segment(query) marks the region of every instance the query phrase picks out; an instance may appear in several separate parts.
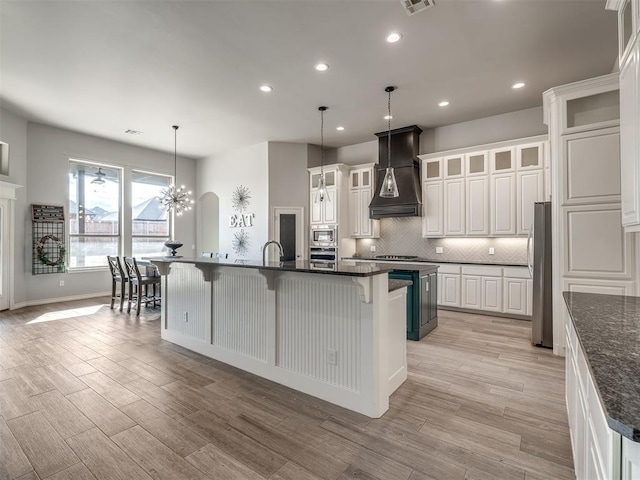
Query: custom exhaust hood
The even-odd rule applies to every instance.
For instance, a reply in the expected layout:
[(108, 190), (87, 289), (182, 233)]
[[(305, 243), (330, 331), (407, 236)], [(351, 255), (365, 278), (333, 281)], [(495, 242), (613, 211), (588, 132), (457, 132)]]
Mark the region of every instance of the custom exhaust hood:
[(420, 147), (420, 135), (422, 131), (418, 126), (414, 125), (397, 129), (391, 130), (391, 165), (394, 169), (396, 181), (398, 186), (399, 196), (394, 198), (383, 198), (378, 195), (381, 189), (387, 163), (387, 154), (388, 132), (386, 131), (374, 134), (379, 138), (379, 162), (376, 178), (376, 187), (374, 191), (374, 196), (369, 206), (369, 217), (375, 219), (391, 217), (422, 216), (421, 184), (420, 179), (418, 154)]

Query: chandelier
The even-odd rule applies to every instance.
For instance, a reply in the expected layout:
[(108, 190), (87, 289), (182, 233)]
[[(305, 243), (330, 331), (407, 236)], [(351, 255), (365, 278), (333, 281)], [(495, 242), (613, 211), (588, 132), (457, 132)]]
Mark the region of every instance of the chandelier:
[(187, 191), (184, 185), (177, 187), (177, 131), (179, 126), (175, 125), (171, 127), (174, 129), (174, 183), (162, 190), (159, 199), (164, 208), (166, 208), (168, 212), (174, 211), (176, 215), (181, 216), (184, 211), (191, 210), (195, 200), (190, 199), (191, 191)]

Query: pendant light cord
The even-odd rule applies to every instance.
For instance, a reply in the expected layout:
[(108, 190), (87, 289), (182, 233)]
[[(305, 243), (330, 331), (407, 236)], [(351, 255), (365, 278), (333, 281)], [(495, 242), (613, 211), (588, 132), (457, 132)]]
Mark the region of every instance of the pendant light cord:
[(178, 183), (177, 180), (177, 131), (179, 127), (179, 126), (175, 125), (173, 126), (174, 132), (174, 181), (177, 188)]
[(392, 167), (391, 166), (391, 111), (391, 89), (388, 89), (388, 168)]
[(329, 108), (325, 106), (321, 106), (317, 108), (321, 113), (321, 176), (323, 175), (324, 157), (324, 112)]

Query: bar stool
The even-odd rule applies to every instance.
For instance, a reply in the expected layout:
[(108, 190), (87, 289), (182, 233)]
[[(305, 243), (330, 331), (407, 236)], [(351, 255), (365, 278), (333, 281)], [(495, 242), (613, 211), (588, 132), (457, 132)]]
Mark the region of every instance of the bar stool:
[[(160, 277), (151, 277), (141, 274), (135, 258), (131, 257), (124, 257), (124, 261), (129, 279), (129, 289), (127, 314), (131, 312), (132, 303), (136, 303), (136, 316), (140, 315), (141, 304), (144, 303), (147, 305), (152, 302), (155, 308), (157, 299), (156, 294), (156, 285), (160, 285), (161, 281)], [(149, 284), (153, 287), (153, 296), (149, 298), (148, 291)]]
[(112, 277), (112, 291), (110, 308), (114, 309), (114, 303), (117, 297), (116, 292), (116, 287), (117, 283), (120, 283), (120, 306), (119, 311), (122, 312), (125, 298), (125, 290), (129, 280), (122, 267), (119, 257), (107, 256), (109, 266)]

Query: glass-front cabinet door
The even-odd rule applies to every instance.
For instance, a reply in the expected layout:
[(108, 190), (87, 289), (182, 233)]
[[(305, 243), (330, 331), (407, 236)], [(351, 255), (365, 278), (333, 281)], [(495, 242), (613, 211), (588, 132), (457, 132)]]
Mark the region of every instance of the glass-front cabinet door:
[(515, 171), (515, 150), (512, 146), (507, 148), (492, 150), (490, 156), (491, 162), (490, 160), (491, 171), (494, 173), (506, 173)]
[(544, 167), (544, 143), (538, 143), (536, 144), (531, 144), (518, 146), (516, 150), (517, 154), (517, 166), (518, 170), (522, 170), (539, 169)]

